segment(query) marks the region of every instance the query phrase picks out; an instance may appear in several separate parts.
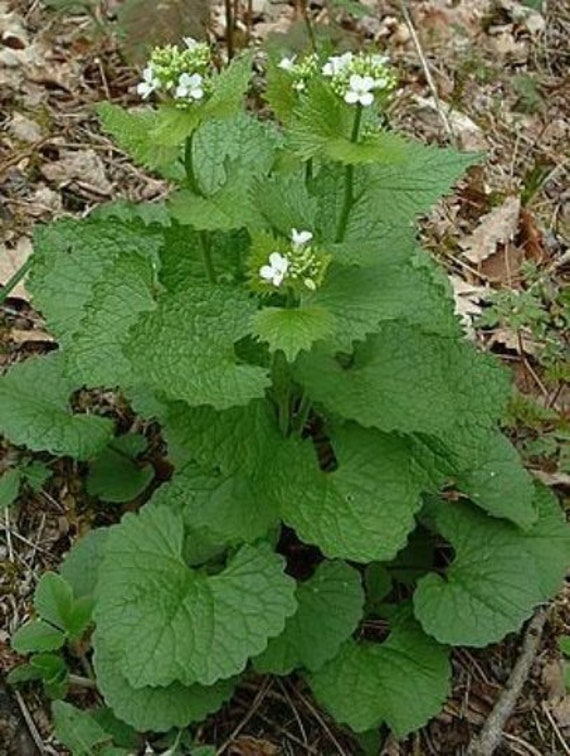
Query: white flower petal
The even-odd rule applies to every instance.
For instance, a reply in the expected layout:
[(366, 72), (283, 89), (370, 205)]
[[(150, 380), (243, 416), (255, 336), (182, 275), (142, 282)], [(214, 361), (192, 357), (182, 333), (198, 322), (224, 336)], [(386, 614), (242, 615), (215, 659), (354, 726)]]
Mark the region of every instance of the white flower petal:
[(197, 40), (192, 37), (188, 36), (190, 37), (184, 37), (183, 40), (186, 45), (188, 49), (192, 49), (196, 47), (199, 43)]
[(374, 101), (374, 96), (373, 94), (369, 92), (364, 92), (366, 93), (362, 93), (359, 97), (360, 104), (363, 106), (371, 106)]
[(272, 282), (274, 286), (279, 287), (283, 281), (285, 273), (279, 271), (275, 273), (273, 277)]
[(137, 92), (144, 100), (148, 97), (153, 93), (155, 89), (154, 85), (147, 82), (140, 82), (137, 86)]
[(290, 71), (294, 68), (295, 62), (295, 56), (289, 57), (284, 56), (278, 64), (278, 68), (286, 71)]
[(377, 66), (384, 66), (388, 64), (389, 60), (388, 56), (377, 54), (373, 54), (371, 57), (371, 61), (372, 65)]
[(363, 77), (358, 74), (352, 74), (349, 79), (349, 85), (350, 89), (356, 91), (360, 91), (363, 85)]
[(200, 87), (196, 87), (190, 91), (190, 97), (195, 100), (199, 100), (203, 98), (204, 94), (204, 90)]
[(287, 257), (282, 255), (278, 252), (273, 252), (269, 257), (270, 264), (274, 270), (285, 273), (289, 266), (289, 261)]
[(203, 77), (200, 73), (195, 73), (190, 76), (189, 77), (189, 85), (192, 87), (197, 87), (201, 85), (203, 81)]
[(175, 99), (183, 99), (187, 98), (188, 94), (188, 88), (184, 85), (179, 85), (176, 89), (174, 95)]
[(294, 245), (299, 246), (303, 245), (310, 241), (313, 237), (312, 232), (304, 230), (300, 231), (296, 229), (292, 229), (291, 234), (291, 238)]
[(373, 89), (375, 84), (375, 81), (373, 77), (369, 76), (363, 76), (362, 79), (361, 86), (363, 90), (367, 92)]
[(272, 280), (274, 275), (274, 270), (271, 266), (265, 265), (259, 269), (259, 276), (265, 280)]
[(345, 102), (349, 104), (355, 104), (360, 101), (359, 100), (359, 93), (352, 90), (348, 90), (345, 95), (344, 98)]

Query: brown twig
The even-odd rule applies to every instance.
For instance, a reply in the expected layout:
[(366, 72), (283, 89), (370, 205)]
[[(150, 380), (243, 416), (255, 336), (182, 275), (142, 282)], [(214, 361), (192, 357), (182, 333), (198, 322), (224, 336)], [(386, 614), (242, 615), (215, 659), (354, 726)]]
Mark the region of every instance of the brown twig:
[(455, 135), (448, 118), (441, 104), (435, 83), (433, 79), (429, 65), (425, 56), (416, 30), (414, 25), (405, 0), (398, 0), (402, 15), (410, 33), (412, 40), (420, 61), (428, 87), (432, 96), (439, 116), (446, 132), (453, 139)]
[(20, 692), (16, 690), (14, 694), (19, 707), (27, 726), (31, 736), (40, 754), (45, 754), (46, 750), (41, 736), (38, 730), (34, 720)]
[(250, 708), (244, 717), (234, 729), (230, 735), (216, 751), (217, 756), (221, 756), (236, 738), (251, 719), (261, 705), (271, 688), (272, 682), (271, 678), (267, 677), (263, 682)]
[(492, 710), (479, 735), (470, 742), (467, 752), (467, 756), (491, 756), (499, 745), (503, 736), (503, 728), (513, 711), (524, 684), (528, 676), (539, 646), (546, 619), (546, 608), (540, 608), (535, 613), (528, 625), (522, 641), (522, 650), (513, 668), (503, 691)]

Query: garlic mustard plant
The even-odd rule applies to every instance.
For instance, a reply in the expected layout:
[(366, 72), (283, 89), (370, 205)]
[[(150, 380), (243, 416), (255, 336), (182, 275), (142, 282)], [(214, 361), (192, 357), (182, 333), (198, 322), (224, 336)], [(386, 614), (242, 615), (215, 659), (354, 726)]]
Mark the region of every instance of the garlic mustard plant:
[[(0, 430), (9, 442), (34, 452), (77, 459), (89, 469), (86, 487), (93, 501), (114, 501), (90, 532), (78, 539), (55, 577), (40, 581), (36, 598), (37, 618), (14, 635), (14, 650), (33, 657), (12, 679), (15, 684), (60, 675), (50, 694), (64, 697), (80, 670), (55, 653), (69, 638), (79, 641), (93, 670), (99, 697), (116, 718), (145, 734), (190, 729), (225, 703), (248, 675), (296, 673), (330, 716), (357, 733), (387, 727), (399, 738), (422, 726), (442, 709), (451, 684), (451, 647), (483, 647), (520, 628), (536, 607), (557, 592), (570, 560), (569, 532), (556, 498), (530, 476), (499, 426), (511, 389), (504, 368), (465, 339), (446, 277), (416, 239), (412, 223), (451, 188), (478, 156), (424, 145), (387, 128), (386, 104), (397, 83), (390, 64), (378, 51), (290, 57), (268, 62), (264, 84), (252, 99), (252, 55), (242, 55), (218, 72), (207, 44), (188, 39), (153, 51), (137, 91), (148, 106), (129, 111), (107, 103), (98, 108), (103, 126), (134, 161), (169, 183), (167, 200), (151, 203), (110, 203), (82, 219), (66, 218), (36, 229), (28, 288), (59, 348), (11, 366), (0, 379)], [(101, 390), (133, 408), (137, 429), (152, 429), (153, 449), (163, 449), (172, 477), (153, 480), (146, 439), (100, 409)], [(104, 717), (59, 701), (53, 708), (57, 719), (87, 717), (97, 743), (112, 743)], [(390, 634), (369, 632), (380, 620)], [(264, 96), (263, 117), (251, 109)]]
[(209, 86), (208, 81), (213, 71), (211, 51), (208, 45), (188, 37), (183, 40), (185, 47), (170, 45), (154, 49), (147, 65), (143, 71), (143, 77), (137, 88), (137, 92), (145, 99), (155, 92), (172, 97), (181, 105), (190, 102), (202, 99)]

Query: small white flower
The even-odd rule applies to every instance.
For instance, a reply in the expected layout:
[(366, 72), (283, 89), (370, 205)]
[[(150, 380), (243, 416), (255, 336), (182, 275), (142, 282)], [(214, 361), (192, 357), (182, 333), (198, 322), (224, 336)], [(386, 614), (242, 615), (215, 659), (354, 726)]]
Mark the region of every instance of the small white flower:
[(302, 80), (299, 81), (293, 84), (294, 89), (295, 89), (300, 92), (305, 90), (306, 88), (306, 83)]
[(190, 50), (195, 48), (199, 43), (197, 40), (192, 37), (188, 36), (190, 37), (184, 37), (183, 40), (186, 46)]
[(151, 95), (159, 86), (159, 82), (155, 75), (153, 67), (149, 65), (142, 72), (143, 81), (140, 82), (137, 86), (137, 92), (144, 100)]
[(343, 72), (348, 65), (352, 62), (353, 55), (350, 51), (340, 56), (331, 56), (322, 68), (322, 72), (324, 76), (331, 77), (335, 76)]
[(262, 266), (259, 270), (259, 275), (264, 281), (271, 282), (274, 286), (278, 287), (282, 284), (289, 267), (289, 259), (278, 252), (274, 252), (269, 255), (269, 265)]
[(198, 72), (191, 75), (187, 73), (184, 73), (180, 75), (175, 93), (175, 99), (185, 99), (189, 98), (195, 100), (200, 100), (204, 96), (203, 83), (203, 78)]
[(376, 82), (371, 76), (363, 76), (356, 74), (351, 74), (349, 81), (349, 88), (344, 96), (344, 100), (349, 104), (355, 104), (359, 103), (363, 106), (368, 106), (372, 104), (374, 100), (374, 96), (371, 90), (373, 90)]
[(291, 239), (294, 246), (297, 247), (302, 246), (312, 240), (313, 236), (312, 232), (308, 231), (299, 231), (293, 228), (291, 232)]
[(278, 68), (290, 72), (294, 69), (295, 65), (295, 60), (296, 56), (288, 57), (284, 56), (278, 64)]
[(370, 60), (371, 64), (375, 67), (386, 66), (389, 64), (389, 60), (388, 56), (383, 55), (379, 54), (374, 54), (370, 56)]

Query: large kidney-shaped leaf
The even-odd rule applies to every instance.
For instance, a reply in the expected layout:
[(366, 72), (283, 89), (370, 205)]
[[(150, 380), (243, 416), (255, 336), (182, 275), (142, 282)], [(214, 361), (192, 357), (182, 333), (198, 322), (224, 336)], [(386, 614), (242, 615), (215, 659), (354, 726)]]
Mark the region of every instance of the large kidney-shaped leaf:
[(34, 237), (34, 252), (28, 286), (33, 298), (34, 306), (41, 311), (51, 331), (61, 346), (67, 346), (73, 334), (79, 330), (85, 306), (92, 296), (96, 285), (111, 269), (119, 257), (127, 258), (132, 255), (152, 258), (156, 255), (162, 243), (161, 237), (144, 226), (142, 222), (123, 222), (108, 218), (98, 219), (87, 218), (77, 220), (65, 219), (49, 225), (38, 227)]
[(321, 563), (311, 578), (297, 586), (298, 611), (287, 620), (283, 634), (270, 640), (266, 650), (254, 660), (254, 666), (258, 671), (284, 675), (301, 666), (315, 671), (337, 654), (340, 646), (354, 631), (362, 615), (364, 598), (360, 575), (355, 569), (340, 561)]
[(231, 696), (235, 684), (233, 680), (223, 680), (209, 687), (197, 685), (185, 686), (176, 682), (164, 687), (153, 687), (149, 686), (134, 688), (120, 670), (120, 653), (112, 652), (96, 632), (94, 639), (95, 652), (94, 665), (97, 677), (97, 684), (107, 703), (118, 717), (140, 731), (148, 731), (163, 732), (175, 727), (182, 728), (193, 722), (200, 721), (208, 714), (216, 710)]
[(275, 416), (266, 400), (257, 400), (245, 405), (218, 412), (210, 407), (191, 407), (181, 402), (171, 404), (163, 423), (170, 456), (177, 463), (193, 459), (206, 468), (218, 468), (224, 475), (240, 472), (246, 475), (255, 474), (264, 464), (265, 456), (272, 458), (283, 441), (278, 429)]
[(74, 414), (69, 403), (72, 392), (81, 386), (66, 375), (64, 357), (59, 353), (53, 353), (45, 357), (35, 357), (15, 365), (4, 375), (0, 377), (0, 430), (13, 444), (26, 446), (33, 451), (45, 450), (55, 455), (67, 455), (80, 459), (87, 459), (102, 450), (111, 438), (113, 427), (112, 420), (85, 414)]
[(438, 532), (453, 545), (456, 557), (444, 576), (431, 573), (420, 579), (414, 597), (414, 611), (424, 630), (441, 642), (456, 645), (482, 646), (498, 641), (509, 632), (516, 631), (538, 603), (551, 597), (561, 583), (570, 560), (570, 532), (554, 497), (539, 488), (535, 497), (540, 519), (530, 528), (524, 531), (510, 523), (498, 521), (466, 504), (453, 504), (432, 500), (427, 507), (427, 513)]
[(357, 422), (366, 427), (375, 427), (386, 432), (419, 433), (436, 436), (444, 441), (459, 428), (467, 427), (471, 430), (493, 426), (500, 415), (509, 393), (508, 379), (497, 363), (488, 359), (462, 340), (424, 333), (416, 328), (397, 323), (381, 323), (376, 334), (357, 347), (348, 367), (326, 353), (313, 350), (309, 355), (301, 354), (298, 359), (297, 377), (306, 387), (312, 399), (321, 403), (330, 411)]
[(316, 544), (328, 556), (363, 562), (392, 559), (404, 545), (408, 534), (414, 524), (414, 514), (421, 507), (420, 495), (423, 485), (423, 476), (416, 477), (408, 444), (401, 438), (349, 424), (331, 431), (330, 438), (338, 466), (334, 472), (321, 471), (312, 443), (292, 440), (282, 449), (268, 478), (268, 493), (278, 500), (283, 519), (296, 530), (302, 540)]
[(162, 297), (156, 311), (144, 314), (131, 330), (130, 340), (124, 349), (133, 362), (135, 370), (145, 377), (145, 382), (162, 391), (168, 398), (185, 400), (190, 405), (210, 404), (219, 409), (245, 404), (254, 398), (263, 396), (269, 381), (265, 370), (254, 365), (239, 364), (234, 349), (234, 343), (248, 334), (249, 319), (255, 310), (255, 303), (244, 293), (234, 289), (205, 284), (188, 286), (185, 291)]
[(296, 611), (295, 582), (283, 573), (284, 561), (265, 544), (241, 547), (219, 574), (209, 575), (188, 568), (182, 557), (184, 530), (182, 517), (163, 507), (150, 507), (142, 510), (139, 515), (127, 515), (120, 524), (110, 530), (100, 571), (95, 616), (98, 632), (103, 642), (120, 654), (120, 669), (132, 687), (166, 686), (176, 681), (188, 686), (197, 682), (206, 685), (241, 672), (250, 656), (260, 653), (265, 647), (269, 638), (278, 635), (283, 629), (286, 618)]
[(524, 469), (519, 454), (506, 437), (497, 432), (491, 435), (485, 451), (476, 468), (470, 470), (459, 475), (456, 481), (457, 487), (482, 508), (494, 516), (508, 518), (521, 527), (528, 527), (537, 520), (537, 512), (533, 501), (534, 491), (530, 474)]
[(191, 530), (205, 530), (222, 543), (251, 542), (264, 535), (279, 521), (279, 512), (274, 503), (264, 493), (264, 483), (250, 474), (236, 472), (228, 475), (217, 471), (206, 471), (193, 464), (188, 464), (174, 476), (172, 480), (158, 489), (151, 500), (152, 505), (163, 506), (179, 511), (182, 515), (186, 526)]
[(439, 712), (450, 690), (451, 671), (447, 649), (425, 634), (417, 623), (404, 611), (386, 641), (380, 644), (349, 640), (341, 648), (339, 654), (319, 671), (309, 676), (308, 681), (317, 699), (339, 722), (348, 724), (355, 732), (364, 732), (386, 722), (397, 737), (402, 737), (425, 724), (428, 720)]

